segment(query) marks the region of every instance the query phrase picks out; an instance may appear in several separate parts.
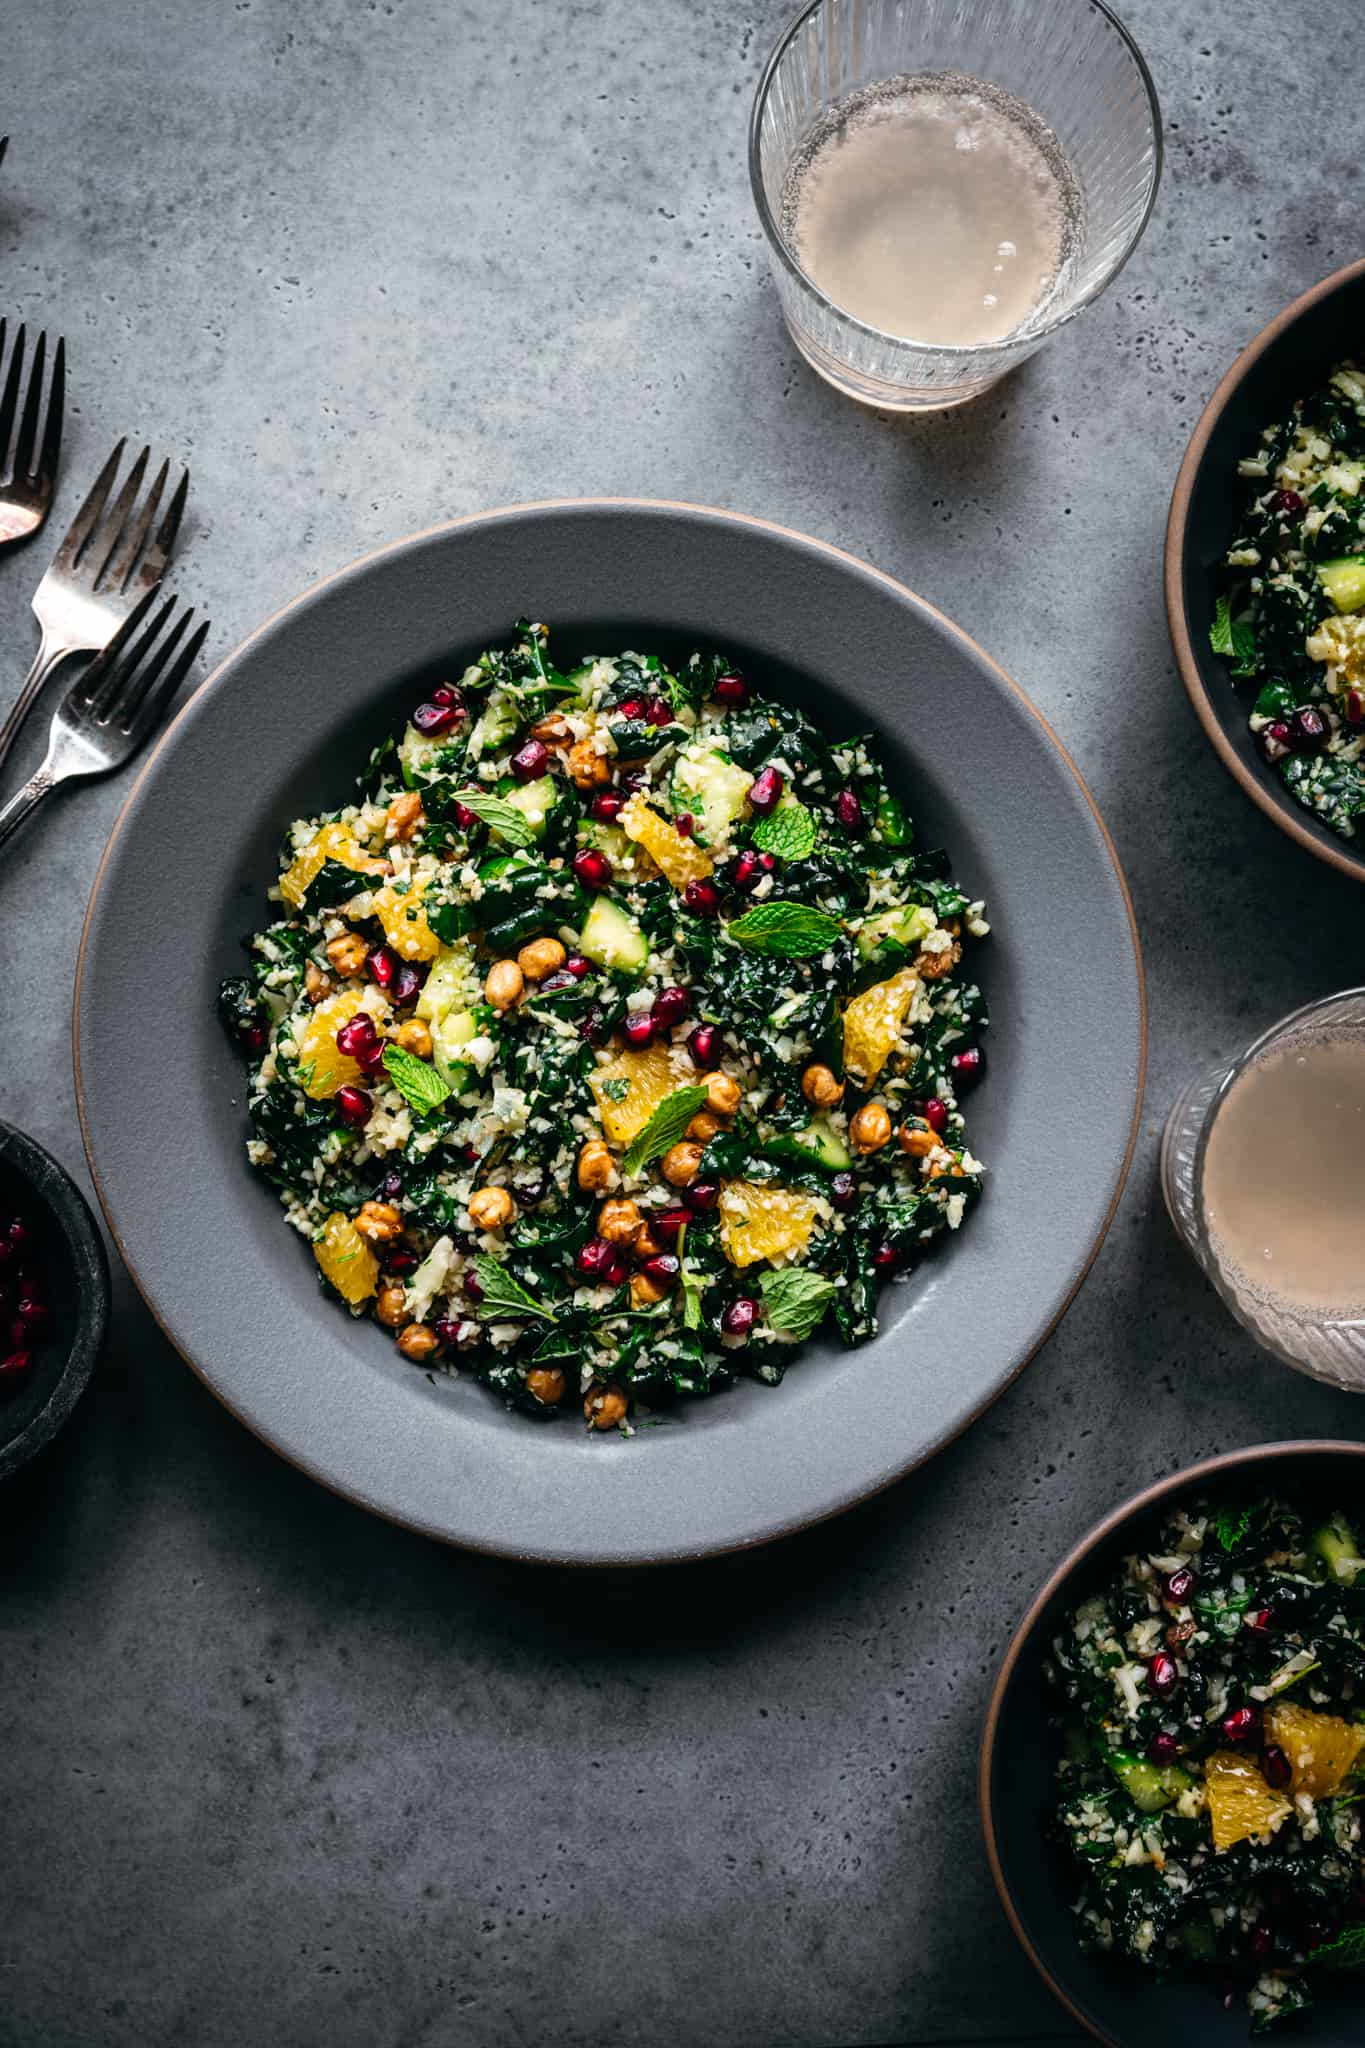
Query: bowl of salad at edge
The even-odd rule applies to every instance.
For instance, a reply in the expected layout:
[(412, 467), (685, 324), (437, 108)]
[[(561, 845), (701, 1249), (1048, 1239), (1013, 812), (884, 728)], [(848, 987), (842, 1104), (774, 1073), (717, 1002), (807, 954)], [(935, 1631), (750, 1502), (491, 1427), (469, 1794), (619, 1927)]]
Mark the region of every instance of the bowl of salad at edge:
[[(751, 1545), (851, 1505), (933, 1453), (1007, 1385), (1065, 1310), (1103, 1237), (1130, 1155), (1145, 1045), (1140, 955), (1115, 854), (1076, 771), (1026, 699), (962, 633), (889, 578), (804, 536), (703, 508), (580, 500), (481, 515), (385, 548), (306, 594), (251, 637), (194, 698), (154, 752), (116, 827), (88, 915), (75, 1002), (79, 1109), (96, 1185), (127, 1265), (173, 1342), (232, 1411), (292, 1462), (359, 1503), (449, 1541), (566, 1563), (641, 1562)], [(149, 1049), (123, 1028), (146, 994), (145, 932), (156, 929), (158, 999), (182, 1026)], [(187, 1160), (168, 1230), (165, 1149), (147, 1144), (147, 1103), (156, 1101)]]
[(1359, 2039), (1365, 1955), (1365, 1446), (1303, 1444), (1264, 1446), (1179, 1473), (1115, 1512), (1059, 1566), (1014, 1638), (993, 1697), (982, 1761), (982, 1801), (993, 1873), (1018, 1936), (1053, 1990), (1097, 2037), (1112, 2044), (1225, 2043), (1264, 2035), (1334, 2048)]
[(1166, 600), (1176, 659), (1199, 720), (1226, 765), (1259, 806), (1298, 843), (1341, 871), (1365, 880), (1365, 261), (1332, 275), (1283, 311), (1243, 352), (1211, 398), (1192, 438), (1174, 490), (1166, 542)]

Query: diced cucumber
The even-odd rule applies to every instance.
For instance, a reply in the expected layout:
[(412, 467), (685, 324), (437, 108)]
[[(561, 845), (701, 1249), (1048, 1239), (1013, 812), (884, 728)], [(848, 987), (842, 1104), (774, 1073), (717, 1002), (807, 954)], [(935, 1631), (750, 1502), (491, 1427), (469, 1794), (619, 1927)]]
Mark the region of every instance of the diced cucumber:
[(1141, 1812), (1156, 1813), (1174, 1803), (1194, 1782), (1179, 1765), (1159, 1766), (1125, 1751), (1113, 1751), (1106, 1757), (1110, 1767)]
[(434, 771), (438, 755), (449, 742), (446, 737), (425, 735), (409, 722), (397, 751), (405, 785), (410, 788), (429, 778)]
[(442, 947), (431, 966), (416, 1005), (416, 1017), (433, 1025), (439, 1025), (451, 1012), (468, 1004), (476, 981), (470, 953), (464, 945)]
[(1326, 1565), (1329, 1575), (1340, 1582), (1352, 1583), (1365, 1567), (1365, 1558), (1361, 1555), (1354, 1531), (1339, 1512), (1316, 1531), (1312, 1540), (1312, 1550)]
[(495, 689), (471, 731), (468, 751), (471, 759), (478, 759), (485, 754), (495, 752), (506, 741), (510, 739), (516, 730), (520, 716), (516, 702)]
[(470, 1063), (460, 1058), (461, 1051), (480, 1033), (477, 1022), (471, 1010), (460, 1010), (445, 1016), (433, 1029), (433, 1063), (442, 1079), (457, 1094), (469, 1083)]
[(680, 752), (671, 785), (675, 812), (692, 814), (696, 841), (709, 846), (726, 842), (732, 825), (743, 813), (753, 778), (752, 773), (730, 760), (707, 741), (694, 741)]
[(518, 786), (507, 792), (504, 801), (522, 815), (534, 837), (538, 839), (544, 836), (548, 816), (558, 799), (558, 786), (552, 777), (544, 776), (530, 783)]
[(852, 1157), (843, 1140), (825, 1118), (817, 1117), (800, 1130), (781, 1134), (768, 1142), (764, 1149), (768, 1156), (801, 1164), (812, 1164), (831, 1173), (846, 1171), (852, 1167)]
[(1317, 566), (1318, 580), (1337, 614), (1353, 613), (1365, 608), (1365, 555), (1355, 555), (1319, 562)]
[(915, 949), (937, 925), (936, 913), (928, 906), (900, 906), (877, 914), (862, 921), (857, 934), (857, 944), (862, 960), (869, 961), (884, 954)]
[(630, 859), (634, 843), (619, 825), (589, 819), (581, 822), (577, 831), (577, 844), (596, 848), (604, 853), (617, 869)]
[(579, 937), (579, 948), (586, 957), (606, 969), (638, 976), (645, 972), (649, 958), (649, 942), (635, 921), (608, 897), (598, 896), (593, 901)]

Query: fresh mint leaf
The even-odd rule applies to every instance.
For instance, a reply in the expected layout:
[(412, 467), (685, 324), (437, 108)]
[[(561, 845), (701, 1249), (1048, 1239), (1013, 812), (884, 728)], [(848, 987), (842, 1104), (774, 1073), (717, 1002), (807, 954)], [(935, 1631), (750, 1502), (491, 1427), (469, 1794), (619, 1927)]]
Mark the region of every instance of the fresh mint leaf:
[(682, 1138), (691, 1119), (705, 1105), (708, 1090), (702, 1085), (689, 1085), (674, 1091), (660, 1103), (628, 1149), (622, 1163), (624, 1172), (629, 1175), (638, 1173), (642, 1167), (659, 1157)]
[(1216, 601), (1214, 618), (1209, 633), (1210, 648), (1214, 653), (1225, 656), (1231, 656), (1235, 653), (1231, 622), (1231, 604), (1229, 595), (1223, 592)]
[(534, 835), (525, 816), (515, 807), (489, 791), (477, 789), (461, 789), (456, 799), (497, 833), (506, 844), (515, 847), (527, 847), (533, 843)]
[(815, 846), (818, 836), (818, 827), (813, 813), (801, 803), (793, 803), (776, 810), (758, 820), (752, 831), (752, 844), (760, 850), (789, 861), (799, 861), (807, 858)]
[(1214, 1532), (1221, 1547), (1227, 1553), (1232, 1553), (1244, 1542), (1251, 1525), (1252, 1513), (1249, 1507), (1237, 1511), (1219, 1510), (1213, 1517)]
[(749, 951), (778, 958), (795, 959), (811, 957), (823, 953), (839, 938), (843, 927), (837, 919), (819, 910), (796, 902), (773, 901), (759, 905), (727, 925), (728, 936)]
[(407, 1103), (421, 1115), (438, 1108), (452, 1091), (430, 1064), (396, 1045), (389, 1045), (385, 1050), (383, 1058), (384, 1067)]
[(1248, 618), (1233, 619), (1231, 629), (1234, 663), (1232, 675), (1239, 678), (1254, 676), (1258, 671), (1260, 666), (1255, 628)]
[(806, 1268), (795, 1266), (764, 1274), (759, 1283), (768, 1322), (795, 1340), (803, 1340), (811, 1334), (822, 1319), (836, 1292), (835, 1283), (825, 1276)]
[(555, 1313), (536, 1300), (515, 1278), (499, 1260), (488, 1254), (479, 1254), (474, 1260), (474, 1272), (483, 1296), (476, 1305), (479, 1316), (487, 1321), (502, 1317), (511, 1320), (539, 1319), (552, 1324), (558, 1321)]
[(1315, 1948), (1310, 1953), (1310, 1963), (1340, 1970), (1351, 1970), (1365, 1968), (1365, 1924), (1357, 1924), (1344, 1929), (1331, 1941)]

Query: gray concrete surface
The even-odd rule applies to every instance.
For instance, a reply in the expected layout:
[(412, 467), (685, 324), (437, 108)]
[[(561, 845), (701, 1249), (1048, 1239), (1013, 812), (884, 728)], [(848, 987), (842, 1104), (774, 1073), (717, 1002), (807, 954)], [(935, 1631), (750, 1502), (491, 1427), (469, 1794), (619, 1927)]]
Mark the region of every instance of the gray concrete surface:
[[(858, 414), (803, 369), (781, 332), (747, 195), (743, 134), (756, 67), (787, 9), (707, 0), (368, 0), (2, 0), (0, 310), (67, 334), (73, 398), (59, 528), (118, 433), (144, 436), (194, 464), (194, 509), (177, 583), (212, 613), (218, 652), (317, 574), (440, 516), (542, 495), (617, 491), (691, 498), (776, 517), (866, 555), (945, 607), (1010, 668), (1075, 750), (1127, 862), (1147, 952), (1154, 1038), (1141, 1148), (1115, 1231), (1070, 1319), (1012, 1393), (935, 1466), (858, 1514), (764, 1554), (666, 1574), (570, 1579), (443, 1552), (335, 1501), (277, 1461), (214, 1405), (121, 1283), (114, 1342), (89, 1398), (55, 1453), (0, 1500), (0, 2042), (11, 2048), (227, 2043), (764, 2048), (1072, 2039), (997, 1911), (978, 1842), (972, 1769), (989, 1678), (1017, 1613), (1060, 1550), (1129, 1487), (1207, 1451), (1289, 1433), (1358, 1434), (1364, 1410), (1273, 1365), (1229, 1323), (1172, 1240), (1155, 1192), (1156, 1136), (1183, 1076), (1297, 1001), (1361, 978), (1358, 893), (1282, 841), (1213, 762), (1175, 680), (1160, 601), (1159, 548), (1173, 471), (1202, 402), (1238, 345), (1296, 291), (1360, 251), (1356, 163), (1301, 113), (1333, 88), (1356, 21), (1349, 0), (1318, 0), (1313, 26), (1268, 0), (1130, 0), (1168, 115), (1169, 171), (1149, 238), (1111, 295), (1007, 385), (958, 416), (908, 424)], [(121, 785), (52, 807), (0, 865), (0, 1108), (83, 1172), (68, 1061), (68, 999), (81, 912)], [(42, 545), (0, 557), (1, 694), (27, 666)], [(156, 932), (147, 932), (148, 1007), (129, 1030), (175, 1031), (156, 1011)]]

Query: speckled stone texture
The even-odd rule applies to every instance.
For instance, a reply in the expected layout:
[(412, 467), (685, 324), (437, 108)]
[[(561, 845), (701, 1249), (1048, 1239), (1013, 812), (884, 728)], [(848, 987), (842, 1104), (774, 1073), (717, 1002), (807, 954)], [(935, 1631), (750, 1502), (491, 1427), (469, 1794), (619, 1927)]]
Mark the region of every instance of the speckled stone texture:
[[(66, 1437), (1, 1499), (0, 2042), (18, 2048), (364, 2042), (367, 2048), (813, 2048), (1074, 2038), (1016, 1948), (990, 1890), (974, 1810), (975, 1746), (991, 1673), (1024, 1602), (1062, 1549), (1123, 1492), (1204, 1452), (1283, 1434), (1359, 1435), (1365, 1409), (1277, 1367), (1233, 1327), (1172, 1237), (1155, 1190), (1156, 1135), (1176, 1085), (1298, 1001), (1360, 979), (1358, 889), (1294, 850), (1235, 788), (1199, 737), (1168, 653), (1158, 569), (1168, 489), (1197, 411), (1238, 346), (1297, 291), (1361, 251), (1350, 130), (1316, 131), (1302, 111), (1336, 88), (1357, 20), (1349, 0), (1319, 0), (1312, 29), (1270, 0), (1130, 0), (1167, 111), (1168, 174), (1148, 239), (1111, 294), (1006, 385), (958, 415), (905, 424), (857, 413), (805, 370), (781, 332), (745, 182), (745, 121), (758, 66), (787, 9), (707, 0), (388, 0), (0, 0), (9, 157), (0, 173), (0, 311), (67, 334), (73, 397), (57, 531), (119, 433), (144, 437), (193, 463), (194, 495), (176, 583), (213, 615), (218, 653), (311, 579), (403, 531), (500, 501), (601, 491), (685, 497), (775, 517), (866, 555), (948, 610), (1015, 674), (1072, 747), (1118, 839), (1146, 943), (1154, 1038), (1140, 1151), (1118, 1222), (1078, 1306), (1014, 1391), (933, 1467), (839, 1523), (762, 1554), (664, 1573), (572, 1578), (445, 1552), (340, 1504), (271, 1456), (213, 1403), (121, 1282), (110, 1354)], [(0, 1108), (84, 1174), (68, 1065), (68, 999), (81, 912), (122, 784), (52, 803), (0, 866)], [(0, 558), (0, 641), (11, 691), (28, 661), (44, 542)], [(156, 932), (147, 932), (147, 1006), (128, 1031), (176, 1030), (156, 1009)], [(182, 1161), (149, 1106), (148, 1143), (167, 1145), (167, 1229)], [(1038, 1131), (1039, 1200), (1047, 1200), (1048, 1131)]]

